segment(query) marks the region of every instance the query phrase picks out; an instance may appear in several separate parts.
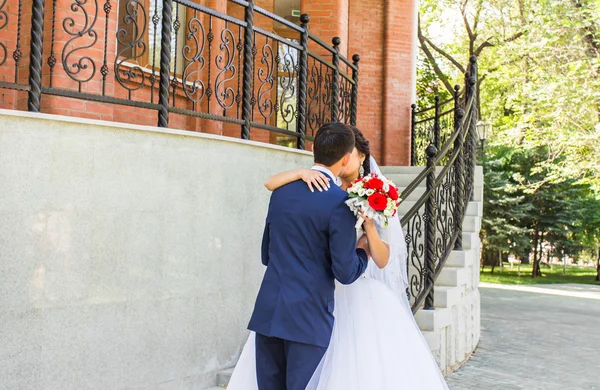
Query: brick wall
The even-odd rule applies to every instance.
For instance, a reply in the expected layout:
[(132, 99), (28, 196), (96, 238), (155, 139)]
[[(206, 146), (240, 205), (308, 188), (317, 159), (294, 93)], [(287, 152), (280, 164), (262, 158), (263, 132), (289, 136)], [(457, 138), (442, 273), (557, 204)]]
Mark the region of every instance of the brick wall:
[(371, 141), (371, 150), (381, 165), (408, 165), (410, 161), (410, 108), (414, 86), (415, 73), (413, 51), (414, 0), (373, 0), (368, 2), (352, 1), (349, 8), (349, 17), (352, 28), (349, 32), (350, 53), (359, 53), (361, 57), (359, 79), (359, 107), (357, 125)]
[(410, 106), (413, 102), (415, 68), (413, 52), (417, 48), (413, 46), (414, 23), (414, 14), (415, 0), (404, 0), (400, 1), (386, 0), (385, 44), (386, 50), (384, 56), (384, 86), (385, 96), (383, 108), (382, 161), (384, 165), (409, 165), (410, 159)]

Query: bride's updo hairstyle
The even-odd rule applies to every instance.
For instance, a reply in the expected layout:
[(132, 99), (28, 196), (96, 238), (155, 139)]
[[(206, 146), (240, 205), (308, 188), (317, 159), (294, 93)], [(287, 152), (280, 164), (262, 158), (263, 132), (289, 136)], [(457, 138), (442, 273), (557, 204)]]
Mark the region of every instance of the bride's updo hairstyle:
[(359, 129), (353, 126), (350, 126), (354, 132), (355, 138), (355, 146), (357, 150), (361, 153), (365, 155), (365, 159), (362, 165), (364, 170), (364, 176), (369, 175), (370, 173), (370, 152), (369, 141), (367, 140)]

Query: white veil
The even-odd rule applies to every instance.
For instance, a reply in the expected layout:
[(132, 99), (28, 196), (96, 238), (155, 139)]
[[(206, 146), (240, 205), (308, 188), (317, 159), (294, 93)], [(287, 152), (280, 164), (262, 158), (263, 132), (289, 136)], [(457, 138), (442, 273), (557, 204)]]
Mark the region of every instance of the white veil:
[[(371, 263), (367, 271), (368, 276), (383, 282), (398, 296), (403, 299), (407, 298), (406, 291), (408, 287), (407, 258), (408, 256), (405, 238), (400, 222), (400, 217), (397, 213), (396, 216), (390, 219), (387, 228), (378, 227), (382, 239), (388, 243), (390, 247), (390, 258), (388, 264), (384, 269), (380, 269)], [(370, 168), (371, 172), (383, 176), (374, 158), (370, 156)]]

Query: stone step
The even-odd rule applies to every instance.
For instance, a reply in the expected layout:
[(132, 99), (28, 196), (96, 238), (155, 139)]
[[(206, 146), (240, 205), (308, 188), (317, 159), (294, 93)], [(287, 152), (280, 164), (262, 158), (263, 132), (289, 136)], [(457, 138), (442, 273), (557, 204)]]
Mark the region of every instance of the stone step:
[(483, 215), (483, 202), (479, 201), (470, 201), (467, 206), (466, 215), (469, 216), (473, 216), (482, 217)]
[[(421, 196), (425, 193), (426, 188), (423, 186), (419, 186), (410, 193), (403, 201), (415, 201), (419, 200)], [(473, 196), (473, 200), (469, 203), (473, 202), (477, 202), (481, 203), (482, 202), (483, 194), (483, 189), (481, 188), (476, 188), (474, 193)], [(401, 193), (403, 188), (404, 187), (400, 187)], [(483, 210), (482, 206), (480, 206), (482, 211)]]
[(229, 368), (231, 369), (228, 369), (217, 372), (217, 385), (223, 387), (227, 386), (230, 381), (234, 368)]
[(461, 250), (453, 250), (446, 261), (445, 266), (447, 267), (451, 267), (464, 268), (470, 266), (474, 263), (475, 259), (475, 251), (471, 249), (465, 249)]
[(441, 271), (435, 285), (443, 286), (458, 287), (463, 286), (467, 284), (468, 274), (468, 269), (464, 268), (461, 268), (445, 266)]
[[(414, 181), (417, 175), (407, 174), (389, 174), (385, 175), (388, 179), (392, 181), (396, 186), (402, 190)], [(420, 187), (426, 188), (426, 180), (422, 180), (419, 184), (419, 188)]]
[(379, 168), (384, 175), (394, 174), (398, 174), (417, 175), (423, 171), (424, 167), (418, 166), (383, 166)]
[[(483, 206), (482, 202), (475, 202), (473, 201), (468, 203), (466, 214), (468, 216), (476, 216), (481, 217), (483, 214)], [(416, 200), (403, 200), (399, 206), (398, 211), (399, 215), (402, 216), (406, 215), (417, 202)], [(420, 192), (420, 196), (424, 192)]]
[(469, 232), (463, 231), (462, 236), (463, 243), (462, 241), (463, 250), (464, 249), (479, 249), (480, 247), (480, 241), (479, 234), (474, 232)]
[[(405, 187), (413, 181), (424, 169), (424, 167), (411, 167), (402, 166), (398, 167), (381, 167), (382, 173), (388, 178), (401, 188)], [(483, 188), (483, 172), (482, 167), (478, 166), (475, 173), (475, 188)], [(436, 167), (436, 175), (442, 172), (443, 167)], [(425, 179), (419, 185), (425, 187)]]
[(460, 286), (459, 287), (441, 286), (436, 284), (434, 287), (434, 306), (437, 308), (451, 308), (459, 303), (464, 294), (464, 287)]
[(450, 325), (452, 321), (452, 313), (450, 309), (440, 308), (441, 309), (428, 310), (422, 309), (418, 310), (415, 314), (415, 319), (420, 328), (423, 332), (430, 331), (438, 331), (445, 327)]
[(441, 345), (440, 340), (440, 332), (438, 331), (423, 331), (422, 333), (429, 347), (431, 352), (433, 352), (439, 350)]
[(466, 232), (475, 233), (479, 234), (479, 233), (481, 229), (481, 222), (482, 222), (480, 217), (469, 216), (465, 216), (463, 222), (463, 231)]

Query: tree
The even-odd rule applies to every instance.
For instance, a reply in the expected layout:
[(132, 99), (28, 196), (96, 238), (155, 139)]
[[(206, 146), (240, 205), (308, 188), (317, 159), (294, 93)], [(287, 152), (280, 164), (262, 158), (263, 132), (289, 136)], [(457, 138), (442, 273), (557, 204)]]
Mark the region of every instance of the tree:
[[(548, 172), (544, 180), (559, 181), (566, 177), (577, 178), (600, 191), (600, 58), (599, 24), (600, 0), (569, 0), (560, 2), (553, 0), (424, 0), (421, 5), (418, 33), (421, 51), (439, 80), (448, 91), (452, 90), (453, 81), (461, 83), (469, 56), (478, 54), (480, 73), (478, 88), (481, 117), (494, 125), (495, 133), (501, 140), (506, 138), (523, 139), (526, 147), (548, 145), (548, 152), (537, 168)], [(419, 78), (419, 85), (427, 85), (427, 80)]]
[(582, 223), (583, 243), (592, 250), (595, 255), (597, 274), (595, 280), (600, 282), (600, 200), (592, 194), (589, 194), (589, 196), (581, 201), (580, 206), (583, 214)]
[[(441, 87), (450, 92), (455, 81), (461, 84), (470, 55), (477, 55), (480, 69), (478, 82), (479, 114), (484, 120), (493, 124), (494, 132), (488, 141), (487, 160), (485, 164), (484, 215), (482, 237), (485, 251), (513, 253), (527, 262), (533, 253), (534, 277), (539, 275), (542, 252), (547, 252), (548, 243), (553, 254), (576, 256), (583, 250), (594, 250), (600, 272), (600, 249), (596, 227), (600, 227), (596, 214), (600, 197), (600, 65), (600, 0), (424, 0), (421, 4), (418, 32), (422, 62), (418, 76), (419, 93), (438, 94)], [(419, 101), (430, 101), (431, 97), (421, 97)]]

